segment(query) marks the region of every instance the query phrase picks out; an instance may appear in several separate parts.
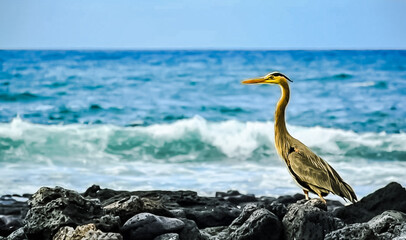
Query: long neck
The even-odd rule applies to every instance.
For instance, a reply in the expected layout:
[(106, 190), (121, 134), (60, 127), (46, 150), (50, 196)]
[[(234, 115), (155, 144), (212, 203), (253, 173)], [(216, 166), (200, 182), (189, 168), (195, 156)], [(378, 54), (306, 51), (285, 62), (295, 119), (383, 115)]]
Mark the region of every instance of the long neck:
[[(281, 92), (281, 97), (277, 104), (275, 112), (275, 143), (277, 146), (278, 151), (286, 146), (286, 136), (290, 136), (287, 130), (285, 120), (285, 110), (287, 105), (289, 101), (290, 94), (290, 90), (287, 82), (283, 82), (280, 84)], [(281, 151), (279, 154), (282, 155)]]
[(289, 101), (290, 94), (290, 90), (288, 84), (284, 82), (283, 81), (280, 85), (281, 91), (281, 97), (278, 102), (276, 107), (275, 114), (275, 132), (287, 132), (285, 121), (285, 110), (287, 105)]

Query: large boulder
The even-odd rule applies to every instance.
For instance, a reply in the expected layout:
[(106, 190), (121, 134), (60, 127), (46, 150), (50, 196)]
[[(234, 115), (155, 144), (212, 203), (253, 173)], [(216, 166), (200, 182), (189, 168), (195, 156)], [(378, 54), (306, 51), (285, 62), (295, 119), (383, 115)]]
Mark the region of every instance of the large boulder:
[(341, 229), (336, 230), (327, 234), (325, 237), (326, 240), (341, 239), (358, 239), (362, 240), (377, 239), (391, 239), (400, 238), (406, 235), (406, 214), (397, 211), (389, 210), (391, 211), (386, 211), (379, 215), (374, 217), (369, 221), (365, 223), (356, 223), (348, 225)]
[(99, 200), (94, 200), (86, 199), (76, 192), (71, 190), (67, 190), (60, 187), (52, 188), (43, 187), (36, 192), (28, 202), (30, 208), (25, 218), (25, 233), (28, 238), (37, 239), (50, 239), (62, 226), (73, 226), (84, 225), (90, 223), (95, 223), (98, 229), (105, 231), (119, 230), (120, 219), (111, 215), (105, 215)]
[(289, 205), (288, 211), (284, 217), (282, 222), (285, 230), (285, 238), (290, 239), (315, 240), (320, 239), (322, 240), (326, 234), (337, 229), (344, 227), (344, 223), (339, 219), (334, 217), (331, 212), (326, 211), (327, 207), (321, 200), (317, 199), (312, 199), (308, 201), (302, 200), (293, 204)]
[(241, 214), (227, 227), (213, 227), (202, 230), (204, 236), (209, 239), (222, 240), (226, 240), (230, 239), (237, 240), (248, 240), (252, 239), (259, 240), (277, 240), (281, 238), (283, 230), (282, 229), (282, 225), (277, 216), (268, 210), (262, 207), (263, 204), (256, 204), (250, 203), (245, 206)]
[(121, 231), (125, 239), (152, 239), (160, 235), (167, 233), (177, 232), (184, 228), (185, 223), (179, 219), (159, 216), (149, 213), (141, 213), (136, 215), (131, 218), (122, 226)]
[(234, 231), (231, 233), (230, 238), (237, 240), (248, 240), (252, 239), (261, 240), (277, 240), (280, 238), (282, 231), (282, 225), (277, 216), (271, 212), (266, 209), (262, 208), (261, 209), (255, 210), (245, 222)]
[(336, 209), (334, 212), (335, 216), (343, 220), (346, 224), (367, 222), (375, 216), (378, 215), (387, 210), (395, 210), (406, 213), (406, 190), (400, 184), (393, 182), (386, 186), (363, 198), (360, 201), (345, 207)]

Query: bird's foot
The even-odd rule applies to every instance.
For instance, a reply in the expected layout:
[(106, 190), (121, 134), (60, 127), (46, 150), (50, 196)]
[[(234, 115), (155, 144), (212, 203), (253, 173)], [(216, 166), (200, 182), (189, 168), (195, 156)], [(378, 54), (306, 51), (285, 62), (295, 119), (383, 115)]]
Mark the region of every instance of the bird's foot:
[(325, 199), (320, 195), (322, 194), (318, 194), (318, 196), (319, 196), (321, 201), (325, 204), (327, 205), (327, 203)]
[(310, 199), (308, 193), (308, 191), (307, 190), (303, 190), (303, 191), (305, 195), (305, 199), (308, 200)]

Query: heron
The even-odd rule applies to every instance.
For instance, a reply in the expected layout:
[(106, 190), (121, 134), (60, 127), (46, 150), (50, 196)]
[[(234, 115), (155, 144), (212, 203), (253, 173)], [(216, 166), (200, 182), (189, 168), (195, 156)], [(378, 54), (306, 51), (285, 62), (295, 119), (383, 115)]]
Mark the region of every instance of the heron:
[(285, 111), (289, 101), (290, 95), (290, 90), (288, 81), (293, 82), (286, 76), (279, 72), (272, 72), (264, 76), (242, 81), (243, 84), (276, 84), (280, 86), (281, 92), (281, 96), (276, 106), (274, 123), (275, 139), (275, 147), (279, 155), (284, 161), (289, 172), (295, 181), (302, 189), (305, 195), (305, 199), (309, 201), (309, 192), (317, 194), (324, 203), (327, 204), (323, 197), (331, 193), (337, 195), (354, 203), (357, 199), (356, 195), (351, 186), (344, 181), (336, 171), (324, 160), (313, 152), (304, 144), (295, 138), (291, 136), (286, 127), (285, 116)]

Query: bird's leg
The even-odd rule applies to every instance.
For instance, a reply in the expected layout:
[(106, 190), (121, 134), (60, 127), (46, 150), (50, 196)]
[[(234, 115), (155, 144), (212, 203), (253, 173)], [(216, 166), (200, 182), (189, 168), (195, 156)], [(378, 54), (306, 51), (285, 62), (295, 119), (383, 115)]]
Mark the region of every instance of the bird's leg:
[(303, 191), (305, 195), (305, 199), (308, 200), (309, 200), (309, 198), (308, 191), (303, 189)]
[(320, 193), (318, 193), (318, 195), (320, 198), (324, 203), (325, 204), (327, 205), (327, 203), (325, 199), (324, 199)]

